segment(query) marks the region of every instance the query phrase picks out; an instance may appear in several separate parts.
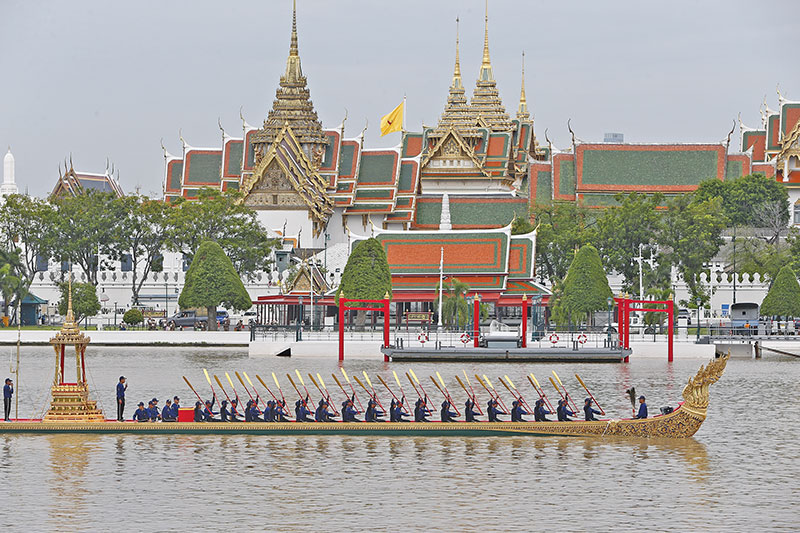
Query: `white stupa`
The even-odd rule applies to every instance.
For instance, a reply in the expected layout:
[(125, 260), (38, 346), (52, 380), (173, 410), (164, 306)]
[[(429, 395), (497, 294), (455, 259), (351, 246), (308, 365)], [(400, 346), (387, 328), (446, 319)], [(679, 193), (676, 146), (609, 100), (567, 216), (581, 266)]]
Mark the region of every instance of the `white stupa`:
[(18, 193), (18, 188), (15, 182), (15, 160), (9, 146), (7, 153), (4, 158), (3, 179), (2, 185), (0, 185), (0, 194), (4, 197), (9, 195)]

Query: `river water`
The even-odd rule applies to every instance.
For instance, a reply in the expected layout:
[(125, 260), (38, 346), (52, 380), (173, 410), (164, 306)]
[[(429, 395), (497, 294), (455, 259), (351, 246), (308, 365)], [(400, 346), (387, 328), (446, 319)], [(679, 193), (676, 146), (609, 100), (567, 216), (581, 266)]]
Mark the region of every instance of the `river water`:
[[(602, 531), (616, 529), (672, 531), (797, 530), (800, 526), (800, 450), (800, 410), (794, 405), (800, 398), (800, 360), (731, 360), (721, 381), (712, 386), (708, 418), (695, 437), (684, 441), (620, 439), (522, 437), (448, 438), (297, 436), (140, 436), (132, 435), (18, 436), (0, 435), (0, 526), (17, 530), (123, 531), (252, 530), (299, 531), (385, 530)], [(260, 374), (269, 385), (274, 370), (290, 399), (287, 372), (320, 372), (336, 400), (331, 372), (338, 372), (336, 358), (249, 359), (245, 350), (90, 347), (86, 354), (93, 394), (110, 418), (114, 416), (114, 388), (120, 373), (129, 378), (127, 415), (138, 401), (180, 395), (186, 407), (195, 401), (182, 379), (185, 374), (202, 395), (209, 392), (201, 368), (221, 376), (228, 370), (241, 396), (245, 396), (232, 371)], [(497, 377), (506, 374), (531, 397), (524, 375), (533, 371), (543, 386), (554, 369), (574, 396), (583, 398), (573, 374), (579, 373), (606, 411), (614, 417), (630, 416), (630, 404), (623, 391), (631, 385), (646, 396), (652, 413), (663, 405), (677, 405), (683, 385), (705, 361), (680, 359), (670, 365), (663, 359), (634, 357), (628, 365), (462, 364), (414, 365), (421, 381), (438, 369), (455, 398), (464, 398), (453, 375), (486, 373), (498, 388)], [(23, 348), (19, 417), (40, 416), (45, 407), (55, 358), (48, 347)], [(376, 386), (378, 372), (395, 388), (391, 370), (407, 371), (408, 365), (356, 360), (344, 363), (349, 374), (367, 371)]]

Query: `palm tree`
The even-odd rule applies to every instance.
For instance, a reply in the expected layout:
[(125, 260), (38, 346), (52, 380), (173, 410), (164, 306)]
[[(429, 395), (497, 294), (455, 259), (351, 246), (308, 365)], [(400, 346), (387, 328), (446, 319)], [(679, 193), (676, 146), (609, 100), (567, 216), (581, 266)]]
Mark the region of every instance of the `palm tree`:
[[(445, 325), (449, 327), (455, 325), (457, 330), (462, 324), (466, 324), (470, 318), (470, 307), (466, 299), (466, 296), (470, 288), (468, 284), (452, 277), (448, 282), (445, 282), (442, 303), (442, 320)], [(438, 313), (438, 298), (434, 303), (434, 308)], [(437, 285), (437, 293), (439, 289), (439, 285)]]

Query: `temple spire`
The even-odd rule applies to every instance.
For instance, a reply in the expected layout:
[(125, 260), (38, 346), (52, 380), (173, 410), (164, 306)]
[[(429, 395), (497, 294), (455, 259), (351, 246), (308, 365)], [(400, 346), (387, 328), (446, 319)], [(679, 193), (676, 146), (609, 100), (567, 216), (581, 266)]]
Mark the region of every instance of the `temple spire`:
[(302, 72), (299, 55), (297, 29), (296, 16), (296, 0), (293, 1), (292, 28), (289, 55), (287, 59), (287, 65), (285, 77), (287, 81), (294, 82), (299, 81), (302, 77)]
[(485, 0), (485, 31), (483, 53), (481, 69), (479, 79), (486, 81), (492, 80), (493, 76), (489, 50), (488, 12), (488, 0)]
[(444, 112), (441, 117), (437, 129), (436, 133), (442, 133), (451, 127), (456, 129), (463, 133), (467, 130), (474, 129), (474, 116), (468, 103), (462, 77), (460, 66), (460, 58), (459, 19), (457, 16), (456, 21), (456, 47), (455, 62), (453, 76)]
[(452, 85), (453, 88), (463, 87), (461, 71), (460, 67), (459, 46), (459, 19), (457, 16), (456, 21), (457, 30), (456, 35), (456, 50), (454, 71)]
[(521, 120), (530, 120), (530, 114), (528, 110), (526, 95), (525, 90), (525, 53), (523, 50), (522, 55), (522, 73), (521, 88), (520, 99), (517, 114), (517, 118)]

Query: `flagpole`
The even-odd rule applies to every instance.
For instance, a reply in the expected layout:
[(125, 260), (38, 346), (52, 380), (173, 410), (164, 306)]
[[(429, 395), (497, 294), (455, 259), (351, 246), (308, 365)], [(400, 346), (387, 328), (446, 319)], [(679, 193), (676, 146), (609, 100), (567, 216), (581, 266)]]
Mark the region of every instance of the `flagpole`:
[(403, 113), (401, 129), (401, 142), (402, 140), (402, 136), (405, 130), (406, 118), (406, 96), (404, 93), (403, 108)]

